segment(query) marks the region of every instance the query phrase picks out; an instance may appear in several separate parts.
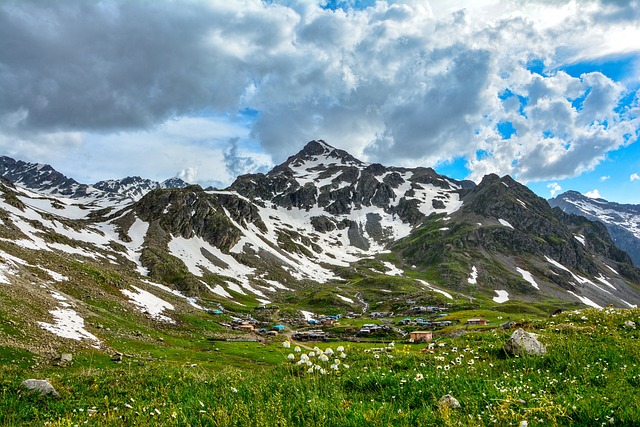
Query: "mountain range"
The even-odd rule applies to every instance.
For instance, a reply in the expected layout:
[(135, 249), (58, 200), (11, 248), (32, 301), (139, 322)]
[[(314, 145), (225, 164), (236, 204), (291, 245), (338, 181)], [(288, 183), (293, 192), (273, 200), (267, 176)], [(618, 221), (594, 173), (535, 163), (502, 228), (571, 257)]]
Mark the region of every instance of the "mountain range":
[(620, 204), (599, 198), (589, 198), (576, 191), (568, 191), (549, 200), (549, 204), (553, 207), (558, 207), (567, 213), (583, 216), (589, 219), (603, 223), (617, 246), (628, 253), (636, 266), (640, 266), (640, 205)]
[[(188, 319), (216, 309), (238, 317), (258, 307), (276, 303), (287, 319), (306, 319), (314, 313), (381, 310), (403, 312), (415, 304), (484, 307), (497, 307), (504, 312), (547, 311), (561, 307), (635, 307), (640, 301), (640, 272), (628, 254), (617, 246), (604, 224), (551, 205), (508, 176), (487, 175), (479, 184), (447, 178), (428, 168), (402, 168), (366, 163), (322, 141), (313, 141), (268, 173), (239, 176), (226, 190), (206, 189), (174, 179), (159, 183), (135, 177), (89, 184), (81, 184), (47, 166), (0, 157), (0, 283), (0, 312), (6, 327), (0, 330), (0, 340), (29, 348), (29, 341), (18, 337), (44, 336), (35, 352), (58, 347), (70, 339), (86, 345), (102, 346), (105, 335), (118, 334), (116, 325), (126, 325), (123, 312), (165, 327), (178, 327)], [(108, 333), (97, 326), (105, 323), (115, 325)], [(626, 223), (637, 223), (630, 207)]]

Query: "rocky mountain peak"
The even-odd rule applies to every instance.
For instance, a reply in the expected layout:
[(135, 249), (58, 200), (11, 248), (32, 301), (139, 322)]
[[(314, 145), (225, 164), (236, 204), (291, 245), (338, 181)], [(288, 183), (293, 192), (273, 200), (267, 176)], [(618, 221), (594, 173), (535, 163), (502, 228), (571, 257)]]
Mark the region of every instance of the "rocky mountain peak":
[(314, 140), (307, 143), (303, 149), (295, 155), (288, 158), (281, 166), (285, 166), (289, 168), (298, 169), (303, 169), (312, 168), (321, 165), (328, 166), (333, 165), (352, 166), (365, 167), (365, 163), (357, 159), (347, 152), (333, 147), (322, 140)]
[(160, 182), (160, 187), (166, 189), (179, 189), (184, 188), (190, 185), (190, 184), (180, 178), (176, 177), (174, 177), (166, 180), (161, 183)]
[(0, 175), (13, 182), (36, 191), (73, 197), (86, 195), (87, 185), (81, 184), (59, 172), (49, 165), (38, 163), (31, 163), (13, 159), (6, 156), (0, 156)]

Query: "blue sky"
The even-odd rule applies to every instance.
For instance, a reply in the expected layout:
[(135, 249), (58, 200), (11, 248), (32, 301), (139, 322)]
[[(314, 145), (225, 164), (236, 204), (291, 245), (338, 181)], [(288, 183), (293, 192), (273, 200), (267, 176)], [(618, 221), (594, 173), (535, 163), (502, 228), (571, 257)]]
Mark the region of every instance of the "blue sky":
[(569, 189), (623, 203), (640, 203), (639, 101), (640, 75), (640, 6), (637, 2), (476, 0), (405, 0), (401, 1), (195, 0), (189, 3), (70, 0), (48, 4), (35, 0), (5, 0), (0, 7), (0, 153), (28, 161), (47, 163), (82, 182), (136, 175), (161, 180), (175, 175), (194, 183), (224, 187), (242, 173), (265, 172), (302, 148), (310, 139), (321, 139), (364, 160), (399, 166), (430, 166), (450, 177), (478, 181), (487, 173), (509, 174), (546, 198)]

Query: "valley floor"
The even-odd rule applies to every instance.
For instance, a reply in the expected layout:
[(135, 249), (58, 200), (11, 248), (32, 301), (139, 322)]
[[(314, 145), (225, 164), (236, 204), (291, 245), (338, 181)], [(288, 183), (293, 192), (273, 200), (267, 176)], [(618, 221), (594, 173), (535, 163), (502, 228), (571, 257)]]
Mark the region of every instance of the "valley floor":
[[(544, 321), (527, 321), (522, 327), (538, 334), (548, 353), (541, 356), (508, 356), (502, 346), (514, 330), (469, 331), (455, 338), (440, 338), (430, 346), (424, 344), (282, 343), (215, 343), (211, 348), (176, 354), (167, 349), (165, 356), (150, 360), (125, 354), (120, 364), (99, 351), (77, 353), (69, 366), (56, 366), (31, 354), (8, 348), (0, 348), (0, 425), (5, 426), (316, 426), (380, 426), (461, 425), (465, 426), (526, 425), (634, 426), (640, 418), (640, 333), (634, 326), (640, 324), (640, 309), (622, 310), (609, 308), (566, 312)], [(60, 395), (56, 397), (36, 395), (21, 388), (20, 383), (27, 378), (48, 379)], [(439, 401), (447, 394), (458, 400), (459, 407), (447, 406)]]

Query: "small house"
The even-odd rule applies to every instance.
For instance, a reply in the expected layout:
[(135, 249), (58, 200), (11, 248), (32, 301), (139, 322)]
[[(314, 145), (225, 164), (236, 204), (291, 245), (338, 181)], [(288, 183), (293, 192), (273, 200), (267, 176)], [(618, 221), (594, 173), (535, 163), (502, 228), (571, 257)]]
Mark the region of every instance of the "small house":
[(253, 332), (255, 328), (254, 327), (254, 326), (248, 323), (244, 323), (238, 326), (238, 328), (239, 330), (247, 332)]
[(410, 332), (410, 340), (413, 342), (422, 342), (431, 341), (433, 338), (433, 332), (431, 331), (412, 331), (414, 332)]
[(485, 325), (489, 322), (485, 319), (481, 318), (475, 318), (471, 319), (468, 319), (466, 323), (468, 325)]

